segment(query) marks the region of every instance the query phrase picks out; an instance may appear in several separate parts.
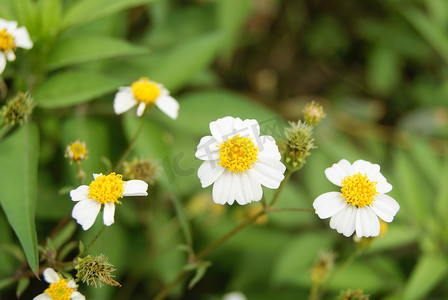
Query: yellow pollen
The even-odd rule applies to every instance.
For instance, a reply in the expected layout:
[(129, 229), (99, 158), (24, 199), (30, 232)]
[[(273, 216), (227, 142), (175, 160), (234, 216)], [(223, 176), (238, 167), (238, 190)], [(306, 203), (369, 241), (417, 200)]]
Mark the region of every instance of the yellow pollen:
[(137, 81), (132, 83), (131, 86), (134, 97), (139, 101), (148, 104), (153, 104), (155, 101), (159, 96), (161, 92), (161, 90), (157, 83), (151, 81), (150, 82), (148, 78), (141, 78)]
[(346, 203), (359, 207), (363, 207), (370, 204), (375, 200), (374, 197), (379, 194), (376, 189), (377, 182), (371, 181), (367, 178), (367, 175), (362, 175), (361, 172), (353, 175), (347, 176), (342, 180), (342, 187), (341, 189), (342, 193), (342, 197), (346, 199)]
[(11, 50), (14, 50), (15, 46), (15, 40), (13, 36), (7, 32), (5, 28), (0, 30), (0, 51), (4, 51), (7, 52)]
[(87, 149), (84, 142), (77, 141), (71, 144), (70, 144), (67, 150), (69, 157), (73, 160), (83, 160), (87, 153)]
[(57, 300), (70, 300), (70, 297), (74, 290), (73, 288), (67, 287), (67, 280), (63, 279), (62, 279), (54, 283), (49, 285), (49, 286), (44, 292), (53, 298), (50, 299)]
[(227, 138), (227, 141), (222, 142), (219, 148), (220, 154), (219, 156), (220, 160), (218, 164), (227, 169), (236, 173), (240, 172), (244, 172), (249, 169), (253, 168), (258, 156), (259, 148), (255, 146), (251, 138), (247, 137), (241, 137), (238, 133), (232, 138)]
[(114, 173), (114, 172), (108, 175), (101, 175), (96, 178), (89, 186), (89, 192), (88, 196), (89, 198), (97, 200), (99, 203), (104, 204), (108, 202), (117, 203), (121, 203), (117, 200), (123, 197), (122, 195), (124, 188), (125, 181), (122, 180), (122, 175), (118, 175)]

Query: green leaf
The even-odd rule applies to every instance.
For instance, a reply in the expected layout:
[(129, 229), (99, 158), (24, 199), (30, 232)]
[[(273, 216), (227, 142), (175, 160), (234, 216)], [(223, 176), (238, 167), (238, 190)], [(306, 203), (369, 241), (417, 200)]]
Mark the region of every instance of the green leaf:
[(5, 3), (0, 3), (0, 18), (6, 19), (7, 20), (11, 20), (15, 19), (14, 14), (13, 15), (12, 11), (9, 6)]
[(317, 257), (319, 251), (327, 250), (332, 248), (332, 239), (333, 235), (310, 233), (305, 233), (292, 239), (285, 245), (282, 252), (278, 253), (276, 265), (273, 274), (273, 278), (274, 282), (284, 284), (288, 283), (293, 284), (298, 284), (302, 281), (307, 281), (309, 277), (309, 271)]
[(413, 270), (411, 275), (405, 287), (402, 298), (403, 299), (411, 300), (416, 299), (422, 299), (426, 295), (443, 279), (447, 272), (448, 268), (447, 262), (445, 257), (437, 256), (422, 255), (419, 259), (416, 265)]
[(222, 35), (217, 33), (213, 33), (194, 39), (187, 43), (184, 43), (170, 51), (165, 55), (162, 56), (158, 63), (152, 66), (148, 71), (149, 77), (164, 84), (171, 92), (179, 88), (188, 83), (191, 78), (201, 70), (208, 66), (215, 57), (217, 51), (222, 44)]
[(27, 288), (28, 287), (30, 283), (30, 279), (26, 277), (22, 277), (18, 282), (18, 284), (16, 290), (16, 294), (17, 298), (21, 298), (20, 297)]
[(41, 0), (37, 3), (38, 19), (38, 23), (41, 35), (47, 37), (54, 36), (58, 33), (61, 20), (62, 12), (61, 0)]
[(53, 76), (37, 88), (34, 94), (34, 97), (38, 106), (45, 108), (58, 108), (70, 106), (81, 103), (90, 101), (96, 98), (117, 90), (120, 85), (119, 81), (101, 74), (89, 72), (77, 71), (66, 71)]
[(191, 289), (202, 279), (205, 274), (207, 270), (212, 264), (211, 262), (205, 261), (206, 262), (201, 262), (197, 268), (196, 267), (196, 272), (194, 277), (191, 280), (188, 285), (188, 288)]
[(29, 264), (31, 269), (36, 272), (38, 268), (38, 264), (37, 237), (35, 225), (35, 216), (36, 196), (39, 141), (37, 127), (31, 124), (27, 124), (14, 133), (0, 144), (0, 164), (3, 170), (8, 170), (0, 173), (0, 203), (25, 252)]
[(103, 36), (97, 36), (91, 35), (89, 36), (83, 35), (81, 36), (74, 36), (58, 41), (55, 47), (50, 52), (48, 56), (46, 68), (50, 70), (66, 66), (90, 61), (121, 56), (143, 54), (148, 53), (148, 50), (144, 47), (137, 46), (120, 39)]
[(12, 8), (15, 13), (16, 21), (18, 21), (18, 26), (25, 26), (28, 32), (32, 35), (36, 32), (36, 11), (35, 7), (36, 5), (34, 1), (28, 0), (13, 0), (12, 3)]
[(402, 8), (400, 6), (399, 10), (404, 16), (407, 20), (417, 31), (432, 47), (445, 61), (448, 64), (448, 38), (446, 32), (443, 31), (442, 26), (439, 26), (423, 13), (414, 7)]
[(376, 92), (382, 95), (387, 95), (396, 87), (400, 80), (401, 76), (401, 60), (399, 55), (387, 45), (382, 45), (372, 49), (369, 55), (367, 73), (367, 80), (370, 87)]
[(127, 9), (135, 6), (142, 5), (153, 2), (155, 0), (129, 0), (125, 1), (121, 0), (81, 0), (79, 1), (75, 1), (72, 6), (69, 7), (64, 17), (63, 25), (65, 28), (71, 26), (78, 25), (89, 22), (114, 13)]

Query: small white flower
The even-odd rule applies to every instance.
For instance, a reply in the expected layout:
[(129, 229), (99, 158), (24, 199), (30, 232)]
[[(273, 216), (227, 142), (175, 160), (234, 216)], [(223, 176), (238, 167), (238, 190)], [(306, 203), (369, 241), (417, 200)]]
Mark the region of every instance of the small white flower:
[(34, 46), (25, 27), (21, 27), (17, 28), (17, 21), (7, 21), (0, 18), (0, 74), (5, 70), (7, 60), (14, 61), (16, 57), (14, 53), (15, 49), (18, 47), (26, 49), (30, 49)]
[(323, 194), (316, 198), (313, 204), (317, 215), (322, 219), (330, 218), (330, 227), (348, 237), (352, 235), (356, 230), (357, 237), (374, 237), (380, 235), (380, 223), (379, 218), (388, 223), (392, 221), (400, 208), (399, 204), (391, 197), (385, 194), (392, 190), (392, 185), (389, 184), (380, 172), (380, 166), (363, 160), (358, 160), (351, 165), (347, 160), (343, 159), (325, 170), (325, 174), (329, 181), (341, 187), (341, 192), (330, 192)]
[(108, 175), (98, 174), (93, 174), (94, 179), (89, 186), (85, 185), (81, 185), (76, 189), (70, 192), (71, 199), (74, 201), (80, 201), (73, 207), (72, 216), (82, 227), (85, 230), (89, 229), (94, 223), (103, 203), (104, 204), (103, 219), (105, 225), (109, 226), (114, 223), (115, 203), (121, 203), (118, 199), (124, 196), (148, 196), (147, 192), (148, 184), (141, 180), (137, 180), (123, 181), (121, 175), (113, 173)]
[(61, 276), (51, 268), (48, 268), (44, 270), (43, 274), (45, 281), (49, 283), (50, 285), (43, 293), (33, 298), (35, 300), (56, 300), (60, 299), (81, 300), (85, 300), (85, 296), (76, 290), (77, 286), (74, 280), (70, 280), (68, 281)]
[(114, 101), (114, 110), (116, 114), (122, 114), (138, 104), (137, 111), (137, 116), (142, 116), (147, 106), (151, 106), (154, 104), (163, 112), (172, 119), (176, 119), (178, 115), (179, 103), (174, 98), (169, 95), (169, 91), (161, 84), (150, 80), (147, 78), (140, 78), (139, 80), (132, 83), (130, 87), (120, 87), (118, 92), (116, 93)]
[(233, 204), (234, 200), (241, 205), (260, 200), (262, 196), (262, 185), (272, 189), (277, 189), (284, 178), (285, 166), (280, 162), (281, 156), (274, 139), (270, 136), (260, 136), (260, 128), (257, 121), (248, 119), (243, 121), (239, 118), (226, 117), (210, 123), (210, 130), (212, 135), (203, 137), (197, 147), (196, 157), (204, 161), (198, 170), (198, 176), (204, 188), (214, 183), (213, 190), (213, 199), (216, 204)]

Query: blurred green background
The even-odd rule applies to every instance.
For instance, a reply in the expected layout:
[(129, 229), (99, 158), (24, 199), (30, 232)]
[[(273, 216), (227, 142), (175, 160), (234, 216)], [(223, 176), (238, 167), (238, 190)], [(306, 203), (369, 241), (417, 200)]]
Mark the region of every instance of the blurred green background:
[[(448, 295), (447, 279), (448, 223), (448, 160), (447, 155), (448, 121), (448, 1), (435, 0), (297, 1), (250, 0), (158, 0), (0, 0), (0, 18), (19, 21), (19, 26), (26, 26), (35, 45), (30, 51), (17, 50), (17, 61), (8, 64), (2, 76), (8, 89), (2, 88), (2, 103), (18, 91), (30, 91), (37, 103), (30, 125), (10, 133), (0, 144), (1, 161), (21, 161), (32, 152), (38, 152), (38, 172), (24, 182), (24, 169), (18, 168), (0, 176), (3, 190), (10, 175), (19, 181), (11, 194), (19, 199), (23, 184), (36, 190), (27, 200), (36, 205), (37, 241), (42, 244), (55, 225), (71, 211), (73, 204), (67, 192), (77, 186), (75, 167), (64, 158), (65, 146), (78, 139), (86, 142), (89, 153), (83, 164), (87, 174), (104, 172), (120, 157), (140, 123), (133, 110), (120, 117), (113, 113), (113, 97), (119, 86), (125, 86), (144, 76), (164, 84), (180, 104), (179, 119), (172, 121), (156, 109), (147, 114), (143, 131), (129, 160), (135, 157), (153, 160), (158, 172), (146, 198), (124, 200), (116, 212), (116, 223), (107, 229), (91, 250), (92, 254), (105, 253), (116, 268), (116, 279), (124, 286), (97, 288), (81, 286), (80, 291), (90, 299), (149, 299), (174, 278), (187, 263), (184, 223), (188, 223), (193, 247), (197, 252), (238, 225), (244, 217), (261, 206), (256, 202), (243, 207), (213, 205), (210, 188), (202, 189), (196, 174), (200, 161), (193, 156), (200, 138), (209, 133), (208, 123), (226, 115), (258, 119), (263, 132), (281, 141), (285, 120), (298, 120), (306, 102), (313, 100), (324, 106), (327, 117), (315, 130), (316, 146), (304, 168), (294, 175), (282, 194), (277, 207), (311, 208), (317, 195), (337, 189), (325, 178), (324, 169), (343, 158), (353, 161), (364, 159), (381, 165), (383, 173), (394, 188), (390, 194), (402, 206), (385, 235), (373, 241), (371, 247), (354, 262), (339, 272), (329, 287), (326, 297), (332, 300), (341, 290), (361, 288), (374, 299), (446, 299)], [(203, 277), (192, 289), (187, 288), (194, 272), (171, 291), (170, 299), (221, 299), (226, 292), (241, 291), (249, 299), (307, 299), (310, 287), (310, 270), (320, 250), (335, 250), (338, 266), (357, 249), (354, 241), (339, 234), (313, 213), (285, 212), (270, 214), (264, 223), (251, 225), (205, 258), (212, 263)], [(3, 210), (0, 217), (0, 299), (13, 299), (17, 291), (18, 270), (27, 260)], [(68, 240), (82, 240), (86, 245), (103, 225), (99, 217), (93, 228), (84, 233), (73, 220), (54, 242), (57, 248), (66, 248), (66, 259), (72, 259), (75, 252)], [(43, 291), (47, 285), (33, 279), (19, 281), (23, 299), (29, 299)], [(37, 246), (31, 237), (25, 250), (29, 262), (37, 263)], [(20, 147), (24, 139), (31, 143), (31, 149)], [(264, 189), (268, 200), (274, 191)]]

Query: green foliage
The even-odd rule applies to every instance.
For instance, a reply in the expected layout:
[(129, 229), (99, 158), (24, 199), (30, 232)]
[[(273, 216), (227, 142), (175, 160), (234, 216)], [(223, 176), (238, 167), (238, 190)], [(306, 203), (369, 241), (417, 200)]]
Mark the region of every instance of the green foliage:
[(0, 144), (0, 150), (2, 154), (0, 157), (0, 164), (5, 171), (1, 173), (0, 178), (1, 185), (0, 192), (0, 203), (10, 223), (21, 243), (31, 268), (35, 273), (38, 269), (37, 239), (34, 214), (36, 203), (37, 173), (39, 141), (37, 129), (35, 125), (26, 125)]

